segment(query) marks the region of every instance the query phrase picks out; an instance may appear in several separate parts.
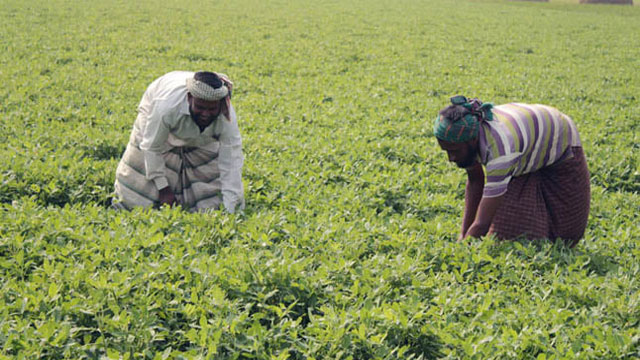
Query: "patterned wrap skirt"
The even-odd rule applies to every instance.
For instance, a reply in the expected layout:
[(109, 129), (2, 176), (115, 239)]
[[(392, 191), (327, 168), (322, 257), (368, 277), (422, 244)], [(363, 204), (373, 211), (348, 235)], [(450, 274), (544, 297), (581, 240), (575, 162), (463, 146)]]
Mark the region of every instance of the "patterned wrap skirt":
[[(219, 142), (214, 142), (202, 147), (174, 147), (162, 155), (166, 165), (166, 177), (172, 190), (178, 202), (183, 208), (192, 212), (210, 209), (219, 209), (222, 205), (220, 174), (218, 167), (218, 158)], [(119, 164), (116, 173), (114, 207), (120, 209), (130, 209), (134, 207), (155, 207), (159, 205), (159, 192), (154, 182), (146, 178), (145, 171), (144, 155), (141, 149), (133, 143), (129, 143)]]
[(586, 228), (590, 206), (590, 177), (582, 147), (572, 147), (573, 157), (539, 170), (535, 172), (515, 177), (510, 181), (503, 202), (494, 217), (489, 233), (494, 234), (501, 239), (514, 239), (520, 237), (531, 239), (537, 239), (544, 238), (552, 240), (561, 239), (570, 247), (574, 247), (583, 236)]

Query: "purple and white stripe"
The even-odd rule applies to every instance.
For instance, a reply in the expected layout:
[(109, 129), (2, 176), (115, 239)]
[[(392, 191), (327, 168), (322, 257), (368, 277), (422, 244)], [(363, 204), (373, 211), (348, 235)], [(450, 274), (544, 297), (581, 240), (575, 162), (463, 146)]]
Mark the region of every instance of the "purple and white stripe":
[[(482, 134), (485, 138), (479, 143), (486, 148), (480, 149), (480, 154), (486, 154), (483, 161), (486, 168), (487, 178), (483, 196), (488, 197), (495, 197), (505, 193), (509, 182), (512, 177), (534, 172), (561, 159), (569, 147), (581, 145), (576, 127), (570, 118), (556, 109), (545, 105), (513, 103), (498, 106), (493, 109), (496, 121), (483, 122)], [(498, 154), (493, 153), (489, 148), (492, 143), (496, 143)]]

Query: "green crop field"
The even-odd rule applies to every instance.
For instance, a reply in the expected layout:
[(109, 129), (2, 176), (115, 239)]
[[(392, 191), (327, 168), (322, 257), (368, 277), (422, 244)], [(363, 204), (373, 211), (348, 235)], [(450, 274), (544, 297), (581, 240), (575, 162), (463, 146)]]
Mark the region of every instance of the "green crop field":
[[(628, 359), (640, 357), (640, 10), (638, 6), (579, 5), (565, 1), (533, 2), (474, 0), (305, 0), (140, 1), (0, 0), (0, 301), (0, 359), (543, 359)], [(591, 173), (592, 205), (586, 236), (574, 250), (544, 242), (500, 242), (490, 237), (468, 243), (456, 243), (463, 206), (465, 174), (447, 161), (431, 134), (431, 121), (450, 96), (460, 93), (498, 104), (513, 101), (550, 104), (570, 115), (578, 125)], [(109, 208), (116, 166), (127, 143), (141, 95), (152, 80), (171, 70), (212, 70), (228, 74), (235, 84), (234, 99), (247, 156), (243, 173), (247, 207), (242, 214), (190, 214), (175, 208), (147, 211), (118, 212)]]

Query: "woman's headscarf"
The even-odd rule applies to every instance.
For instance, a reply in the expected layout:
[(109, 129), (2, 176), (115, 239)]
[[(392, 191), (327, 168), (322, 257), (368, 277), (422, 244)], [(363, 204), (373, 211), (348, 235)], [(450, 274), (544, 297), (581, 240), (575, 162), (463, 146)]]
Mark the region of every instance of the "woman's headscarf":
[[(441, 140), (456, 143), (462, 143), (475, 138), (478, 136), (480, 123), (482, 121), (493, 121), (493, 114), (491, 111), (493, 104), (489, 103), (484, 104), (476, 98), (469, 100), (460, 94), (450, 99), (452, 105), (442, 110), (435, 120), (433, 130), (436, 137)], [(464, 109), (457, 118), (451, 119), (440, 115), (451, 106), (462, 106)]]

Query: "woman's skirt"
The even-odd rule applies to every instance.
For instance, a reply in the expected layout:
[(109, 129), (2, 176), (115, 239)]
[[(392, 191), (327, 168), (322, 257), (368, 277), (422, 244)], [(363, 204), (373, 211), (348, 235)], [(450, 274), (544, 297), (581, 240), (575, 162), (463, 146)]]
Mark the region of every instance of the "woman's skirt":
[(513, 178), (510, 182), (503, 202), (495, 215), (489, 232), (502, 239), (514, 239), (520, 237), (531, 239), (545, 238), (552, 240), (560, 239), (573, 248), (584, 234), (587, 223), (590, 206), (590, 177), (582, 147), (572, 147), (573, 157), (534, 172)]

